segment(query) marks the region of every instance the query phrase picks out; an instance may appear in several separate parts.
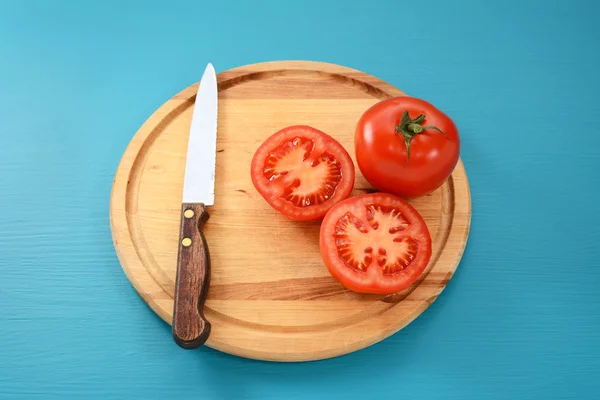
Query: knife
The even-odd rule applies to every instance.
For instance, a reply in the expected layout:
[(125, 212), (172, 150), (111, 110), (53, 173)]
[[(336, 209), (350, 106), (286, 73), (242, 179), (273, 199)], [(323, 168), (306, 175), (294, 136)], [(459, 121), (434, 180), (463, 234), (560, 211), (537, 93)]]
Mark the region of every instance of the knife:
[(214, 190), (216, 151), (218, 94), (216, 75), (213, 65), (209, 63), (206, 67), (197, 90), (189, 134), (180, 221), (179, 245), (177, 263), (177, 273), (175, 286), (172, 334), (175, 341), (180, 347), (187, 349), (196, 348), (204, 344), (210, 335), (211, 323), (204, 317), (203, 308), (210, 282), (210, 256), (207, 242), (202, 229), (210, 216), (206, 207), (214, 205)]

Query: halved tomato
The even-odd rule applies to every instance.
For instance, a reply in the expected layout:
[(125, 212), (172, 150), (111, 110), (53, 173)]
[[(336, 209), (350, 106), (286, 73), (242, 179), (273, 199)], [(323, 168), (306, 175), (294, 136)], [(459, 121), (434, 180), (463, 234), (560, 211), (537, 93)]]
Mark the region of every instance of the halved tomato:
[(345, 287), (353, 291), (364, 293), (389, 294), (403, 290), (413, 284), (425, 270), (431, 258), (432, 248), (430, 233), (424, 220), (414, 207), (400, 198), (387, 193), (373, 193), (351, 197), (333, 206), (322, 221), (320, 233), (320, 250), (325, 264), (332, 275)]
[(285, 128), (275, 133), (265, 140), (255, 153), (251, 165), (251, 176), (253, 184), (260, 194), (275, 210), (292, 219), (299, 220), (314, 220), (321, 219), (333, 205), (349, 196), (354, 186), (355, 170), (351, 157), (339, 142), (322, 131), (306, 125), (297, 125)]

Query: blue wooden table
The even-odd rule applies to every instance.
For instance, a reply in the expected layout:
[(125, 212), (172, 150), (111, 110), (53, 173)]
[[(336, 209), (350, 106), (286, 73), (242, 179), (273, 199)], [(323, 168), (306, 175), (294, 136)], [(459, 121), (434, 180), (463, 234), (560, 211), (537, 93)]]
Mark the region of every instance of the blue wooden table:
[[(332, 398), (497, 399), (594, 399), (600, 392), (600, 101), (600, 46), (600, 3), (591, 1), (339, 1), (174, 1), (4, 1), (0, 4), (0, 398), (111, 398), (304, 399)], [(139, 125), (170, 96), (198, 80), (209, 60), (220, 71), (249, 63), (285, 59), (301, 59), (332, 62), (362, 70), (392, 83), (409, 94), (427, 99), (448, 113), (460, 127), (463, 158), (471, 184), (473, 207), (470, 241), (456, 275), (438, 300), (411, 325), (387, 340), (359, 352), (331, 360), (297, 364), (277, 364), (238, 358), (206, 348), (187, 352), (174, 345), (169, 328), (138, 297), (121, 270), (112, 245), (108, 214), (111, 184), (119, 159)]]

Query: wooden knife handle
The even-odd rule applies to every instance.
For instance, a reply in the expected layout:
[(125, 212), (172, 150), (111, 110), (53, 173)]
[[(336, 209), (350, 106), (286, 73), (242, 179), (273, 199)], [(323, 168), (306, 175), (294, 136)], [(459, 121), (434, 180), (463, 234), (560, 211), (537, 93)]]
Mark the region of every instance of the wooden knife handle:
[(204, 223), (208, 220), (209, 215), (203, 203), (183, 203), (181, 211), (181, 221), (176, 283), (175, 287), (174, 306), (172, 329), (173, 338), (180, 347), (187, 349), (192, 349), (201, 346), (209, 337), (211, 325), (205, 318), (203, 314), (203, 308), (209, 287), (210, 275), (210, 258), (208, 246), (202, 230)]

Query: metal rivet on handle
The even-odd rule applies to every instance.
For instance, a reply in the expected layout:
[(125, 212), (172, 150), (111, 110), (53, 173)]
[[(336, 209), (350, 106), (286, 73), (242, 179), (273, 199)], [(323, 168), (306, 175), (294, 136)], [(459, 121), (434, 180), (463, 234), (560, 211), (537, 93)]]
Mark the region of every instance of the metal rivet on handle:
[(192, 218), (194, 215), (194, 211), (190, 209), (189, 209), (184, 212), (184, 216), (187, 218)]
[(186, 247), (190, 246), (192, 242), (193, 241), (189, 238), (184, 238), (182, 241), (182, 245)]

